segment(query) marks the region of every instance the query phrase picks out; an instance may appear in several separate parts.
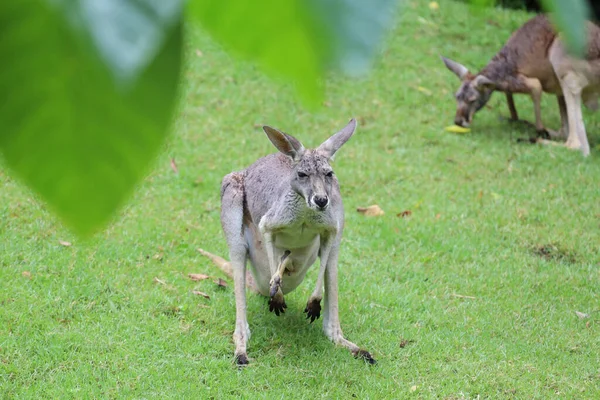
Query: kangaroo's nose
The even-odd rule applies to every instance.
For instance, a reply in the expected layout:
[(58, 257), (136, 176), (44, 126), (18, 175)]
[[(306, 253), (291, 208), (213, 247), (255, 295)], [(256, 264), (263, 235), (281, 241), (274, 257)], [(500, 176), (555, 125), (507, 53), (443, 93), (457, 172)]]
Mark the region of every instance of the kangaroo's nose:
[(463, 126), (464, 120), (462, 117), (456, 117), (454, 121), (455, 125), (459, 126)]
[(314, 198), (314, 202), (318, 207), (322, 209), (326, 207), (328, 203), (328, 199), (327, 196), (315, 196)]

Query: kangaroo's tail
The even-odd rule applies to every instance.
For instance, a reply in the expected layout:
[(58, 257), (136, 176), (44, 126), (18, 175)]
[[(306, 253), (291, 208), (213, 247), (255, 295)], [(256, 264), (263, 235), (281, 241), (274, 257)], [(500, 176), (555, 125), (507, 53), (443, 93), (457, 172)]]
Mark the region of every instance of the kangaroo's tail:
[[(233, 279), (233, 269), (232, 264), (228, 261), (219, 256), (206, 251), (200, 248), (196, 249), (204, 256), (211, 260), (216, 266), (226, 274), (229, 278)], [(256, 293), (260, 293), (252, 275), (248, 269), (246, 272), (246, 286), (254, 292)]]
[(208, 252), (202, 249), (198, 248), (198, 250), (201, 254), (209, 259), (220, 269), (229, 277), (233, 279), (233, 271), (231, 263), (217, 255)]

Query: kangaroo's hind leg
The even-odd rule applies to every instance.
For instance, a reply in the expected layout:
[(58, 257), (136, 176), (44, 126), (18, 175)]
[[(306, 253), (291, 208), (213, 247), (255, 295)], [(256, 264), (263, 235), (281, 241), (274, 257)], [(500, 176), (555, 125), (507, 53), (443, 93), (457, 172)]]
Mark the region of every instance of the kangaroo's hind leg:
[(231, 267), (234, 283), (236, 307), (236, 324), (233, 336), (235, 347), (235, 357), (237, 364), (244, 365), (248, 363), (246, 349), (250, 334), (246, 311), (246, 264), (248, 249), (243, 233), (243, 205), (244, 194), (243, 175), (235, 172), (225, 176), (222, 182), (221, 193), (221, 222), (228, 243)]
[(338, 289), (338, 275), (337, 268), (339, 245), (341, 235), (335, 239), (328, 258), (324, 276), (324, 307), (323, 326), (325, 335), (336, 344), (349, 349), (356, 358), (361, 358), (371, 364), (375, 364), (376, 360), (372, 357), (370, 353), (345, 338), (342, 332), (339, 316)]

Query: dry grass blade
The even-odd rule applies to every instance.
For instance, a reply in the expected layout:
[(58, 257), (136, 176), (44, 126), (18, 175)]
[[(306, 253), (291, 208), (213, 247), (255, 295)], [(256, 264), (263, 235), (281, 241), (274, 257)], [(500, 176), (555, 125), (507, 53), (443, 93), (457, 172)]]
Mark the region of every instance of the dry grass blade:
[(453, 293), (452, 295), (453, 297), (469, 299), (476, 299), (474, 298), (476, 297), (472, 296), (457, 294)]
[(63, 246), (68, 247), (72, 246), (72, 243), (67, 241), (59, 240), (59, 244)]
[(155, 278), (153, 279), (155, 283), (158, 283), (162, 285), (166, 285), (166, 282), (162, 280), (157, 277), (153, 277)]
[(210, 299), (210, 296), (207, 294), (203, 292), (194, 290), (194, 291), (191, 292), (195, 295), (198, 295), (203, 297), (207, 299)]
[(171, 168), (175, 174), (178, 174), (178, 168), (174, 158), (171, 158), (170, 160), (170, 164)]
[(581, 319), (589, 318), (589, 314), (584, 313), (577, 311), (575, 311), (576, 315)]

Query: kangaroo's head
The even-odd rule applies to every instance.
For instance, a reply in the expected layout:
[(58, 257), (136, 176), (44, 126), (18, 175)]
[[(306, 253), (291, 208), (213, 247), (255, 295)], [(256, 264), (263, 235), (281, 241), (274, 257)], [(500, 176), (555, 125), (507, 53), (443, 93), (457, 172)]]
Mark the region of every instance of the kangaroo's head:
[(293, 167), (291, 171), (290, 182), (292, 190), (305, 200), (308, 207), (318, 211), (323, 211), (330, 206), (332, 197), (331, 193), (334, 186), (335, 178), (330, 162), (339, 148), (350, 139), (356, 128), (356, 122), (353, 118), (347, 126), (332, 136), (315, 149), (306, 149), (295, 137), (265, 125), (263, 128), (269, 139), (280, 152), (291, 158)]
[(471, 124), (475, 113), (481, 109), (489, 100), (494, 90), (495, 85), (492, 80), (480, 74), (472, 75), (464, 65), (443, 57), (441, 57), (444, 63), (449, 70), (456, 74), (461, 81), (461, 85), (455, 95), (457, 105), (457, 109), (454, 121), (456, 125), (467, 127)]

